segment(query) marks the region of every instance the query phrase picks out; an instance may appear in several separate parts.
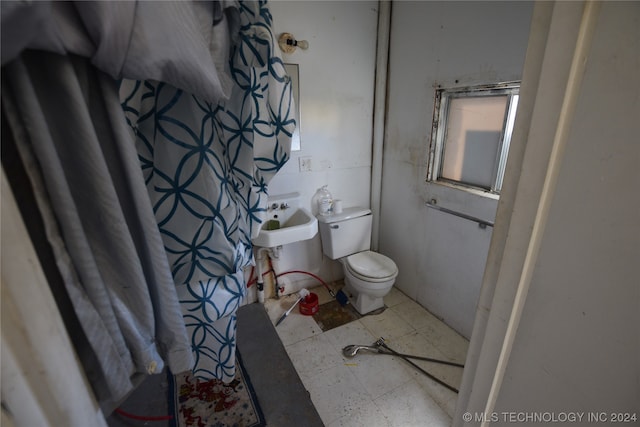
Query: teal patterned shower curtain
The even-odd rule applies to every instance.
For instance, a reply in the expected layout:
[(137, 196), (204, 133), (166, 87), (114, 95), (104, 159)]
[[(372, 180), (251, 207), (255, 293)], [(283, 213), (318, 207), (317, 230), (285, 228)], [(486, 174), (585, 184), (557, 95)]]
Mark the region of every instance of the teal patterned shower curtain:
[(228, 70), (230, 97), (216, 104), (162, 82), (146, 81), (122, 81), (120, 95), (127, 120), (135, 135), (136, 147), (155, 215), (166, 250), (195, 359), (194, 374), (204, 379), (215, 378), (230, 381), (235, 373), (235, 346), (236, 312), (246, 293), (243, 271), (252, 261), (252, 234), (257, 233), (266, 204), (267, 184), (273, 176), (288, 160), (295, 121), (291, 87), (271, 29), (271, 16), (265, 2), (240, 2), (240, 32), (232, 50)]

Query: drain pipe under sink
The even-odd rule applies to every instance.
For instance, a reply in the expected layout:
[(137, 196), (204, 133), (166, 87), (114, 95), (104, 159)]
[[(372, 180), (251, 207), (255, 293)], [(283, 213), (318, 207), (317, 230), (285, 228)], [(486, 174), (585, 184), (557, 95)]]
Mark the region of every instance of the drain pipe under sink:
[(257, 277), (257, 281), (256, 283), (258, 299), (259, 302), (264, 304), (265, 300), (264, 293), (263, 266), (263, 262), (266, 254), (267, 259), (271, 256), (275, 258), (279, 258), (279, 251), (282, 247), (280, 246), (272, 248), (255, 247), (255, 258)]

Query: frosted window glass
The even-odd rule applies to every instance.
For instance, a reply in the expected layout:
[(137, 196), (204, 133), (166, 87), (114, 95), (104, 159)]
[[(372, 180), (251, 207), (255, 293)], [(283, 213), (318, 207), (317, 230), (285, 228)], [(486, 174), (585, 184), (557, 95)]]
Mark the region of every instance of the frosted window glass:
[(449, 103), (449, 110), (446, 127), (446, 135), (444, 143), (444, 154), (442, 162), (442, 178), (490, 189), (495, 178), (495, 173), (499, 159), (498, 154), (501, 136), (508, 104), (508, 96), (485, 96), (477, 97), (450, 98)]

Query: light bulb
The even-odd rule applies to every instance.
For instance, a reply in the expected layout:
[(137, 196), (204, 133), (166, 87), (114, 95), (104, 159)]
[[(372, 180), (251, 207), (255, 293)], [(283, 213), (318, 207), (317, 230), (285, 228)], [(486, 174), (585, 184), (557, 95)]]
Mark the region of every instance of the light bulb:
[(309, 43), (305, 40), (299, 40), (301, 41), (296, 40), (292, 34), (288, 33), (282, 33), (280, 36), (278, 41), (280, 48), (284, 53), (291, 54), (295, 51), (296, 47), (298, 47), (303, 50), (308, 49)]

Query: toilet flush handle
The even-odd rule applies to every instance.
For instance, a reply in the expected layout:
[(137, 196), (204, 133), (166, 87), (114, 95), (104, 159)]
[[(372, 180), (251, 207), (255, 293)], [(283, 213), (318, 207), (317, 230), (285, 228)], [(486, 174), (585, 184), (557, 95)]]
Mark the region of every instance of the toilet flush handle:
[(332, 229), (338, 229), (339, 227), (339, 225), (337, 224), (331, 224), (329, 227)]

